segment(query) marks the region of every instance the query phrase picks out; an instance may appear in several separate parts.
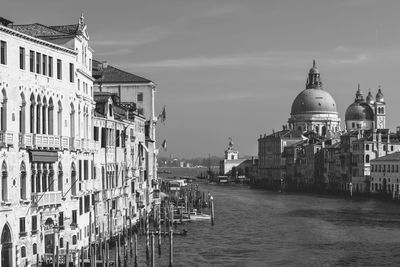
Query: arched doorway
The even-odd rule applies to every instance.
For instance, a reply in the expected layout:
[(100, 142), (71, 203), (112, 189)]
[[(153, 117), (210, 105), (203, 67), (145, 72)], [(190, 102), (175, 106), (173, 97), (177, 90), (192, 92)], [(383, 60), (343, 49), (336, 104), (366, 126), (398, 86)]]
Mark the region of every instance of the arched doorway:
[(9, 226), (6, 224), (3, 229), (1, 236), (1, 247), (2, 245), (1, 252), (1, 266), (13, 266), (12, 259), (12, 243), (11, 232)]
[(44, 230), (45, 234), (45, 253), (52, 254), (53, 254), (54, 250), (55, 237), (54, 230), (54, 221), (50, 218), (48, 218), (45, 222)]

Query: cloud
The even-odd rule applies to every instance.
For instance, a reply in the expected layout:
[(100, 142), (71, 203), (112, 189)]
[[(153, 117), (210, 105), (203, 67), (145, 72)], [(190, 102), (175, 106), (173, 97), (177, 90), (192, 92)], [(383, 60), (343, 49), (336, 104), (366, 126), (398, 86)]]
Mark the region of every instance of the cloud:
[(124, 48), (120, 49), (103, 51), (104, 52), (97, 52), (96, 50), (96, 56), (107, 56), (114, 55), (112, 56), (119, 55), (127, 55), (132, 53), (132, 50)]
[(211, 10), (200, 15), (199, 16), (199, 17), (210, 18), (219, 17), (233, 14), (239, 11), (239, 6), (225, 6), (221, 7), (212, 9)]
[(368, 60), (370, 59), (370, 55), (366, 54), (359, 54), (354, 57), (350, 58), (338, 59), (330, 59), (328, 62), (332, 64), (338, 65), (341, 64), (356, 64), (363, 63)]
[(95, 38), (96, 41), (92, 42), (94, 47), (114, 47), (118, 46), (119, 47), (128, 46), (132, 47), (133, 46), (139, 46), (159, 41), (165, 38), (170, 35), (170, 31), (156, 27), (150, 27), (137, 32), (131, 35), (124, 34), (123, 36), (119, 36), (107, 35), (106, 39), (104, 39), (105, 35), (99, 38), (99, 37)]
[(214, 67), (230, 67), (253, 66), (272, 66), (276, 64), (281, 64), (286, 61), (283, 57), (279, 56), (275, 56), (271, 54), (259, 54), (243, 54), (227, 56), (207, 57), (194, 57), (175, 59), (170, 59), (152, 62), (134, 63), (130, 66), (138, 68), (175, 68), (192, 69)]

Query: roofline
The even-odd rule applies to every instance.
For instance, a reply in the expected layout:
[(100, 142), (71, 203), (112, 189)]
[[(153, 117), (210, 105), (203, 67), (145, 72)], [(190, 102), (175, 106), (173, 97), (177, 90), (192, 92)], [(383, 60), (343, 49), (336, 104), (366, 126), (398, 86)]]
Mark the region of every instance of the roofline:
[(39, 38), (34, 37), (20, 32), (7, 27), (1, 26), (0, 24), (0, 31), (10, 34), (14, 36), (19, 37), (26, 40), (42, 45), (58, 50), (69, 53), (75, 56), (78, 54), (77, 52), (71, 49), (58, 45), (52, 43)]

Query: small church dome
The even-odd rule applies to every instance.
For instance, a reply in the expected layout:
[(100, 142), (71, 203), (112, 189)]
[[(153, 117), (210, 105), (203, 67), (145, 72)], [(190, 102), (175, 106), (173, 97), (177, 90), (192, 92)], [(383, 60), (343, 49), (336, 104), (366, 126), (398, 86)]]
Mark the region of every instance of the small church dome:
[(379, 102), (384, 103), (384, 96), (381, 90), (381, 88), (379, 88), (378, 93), (376, 95), (376, 102)]

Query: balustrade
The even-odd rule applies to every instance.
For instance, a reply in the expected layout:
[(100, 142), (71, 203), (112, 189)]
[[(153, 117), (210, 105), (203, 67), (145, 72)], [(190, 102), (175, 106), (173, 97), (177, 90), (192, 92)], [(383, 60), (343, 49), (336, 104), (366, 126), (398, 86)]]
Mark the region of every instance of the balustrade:
[(55, 191), (51, 192), (46, 192), (36, 193), (32, 193), (32, 203), (37, 206), (42, 206), (57, 205), (61, 205), (62, 199), (62, 195), (61, 191)]

